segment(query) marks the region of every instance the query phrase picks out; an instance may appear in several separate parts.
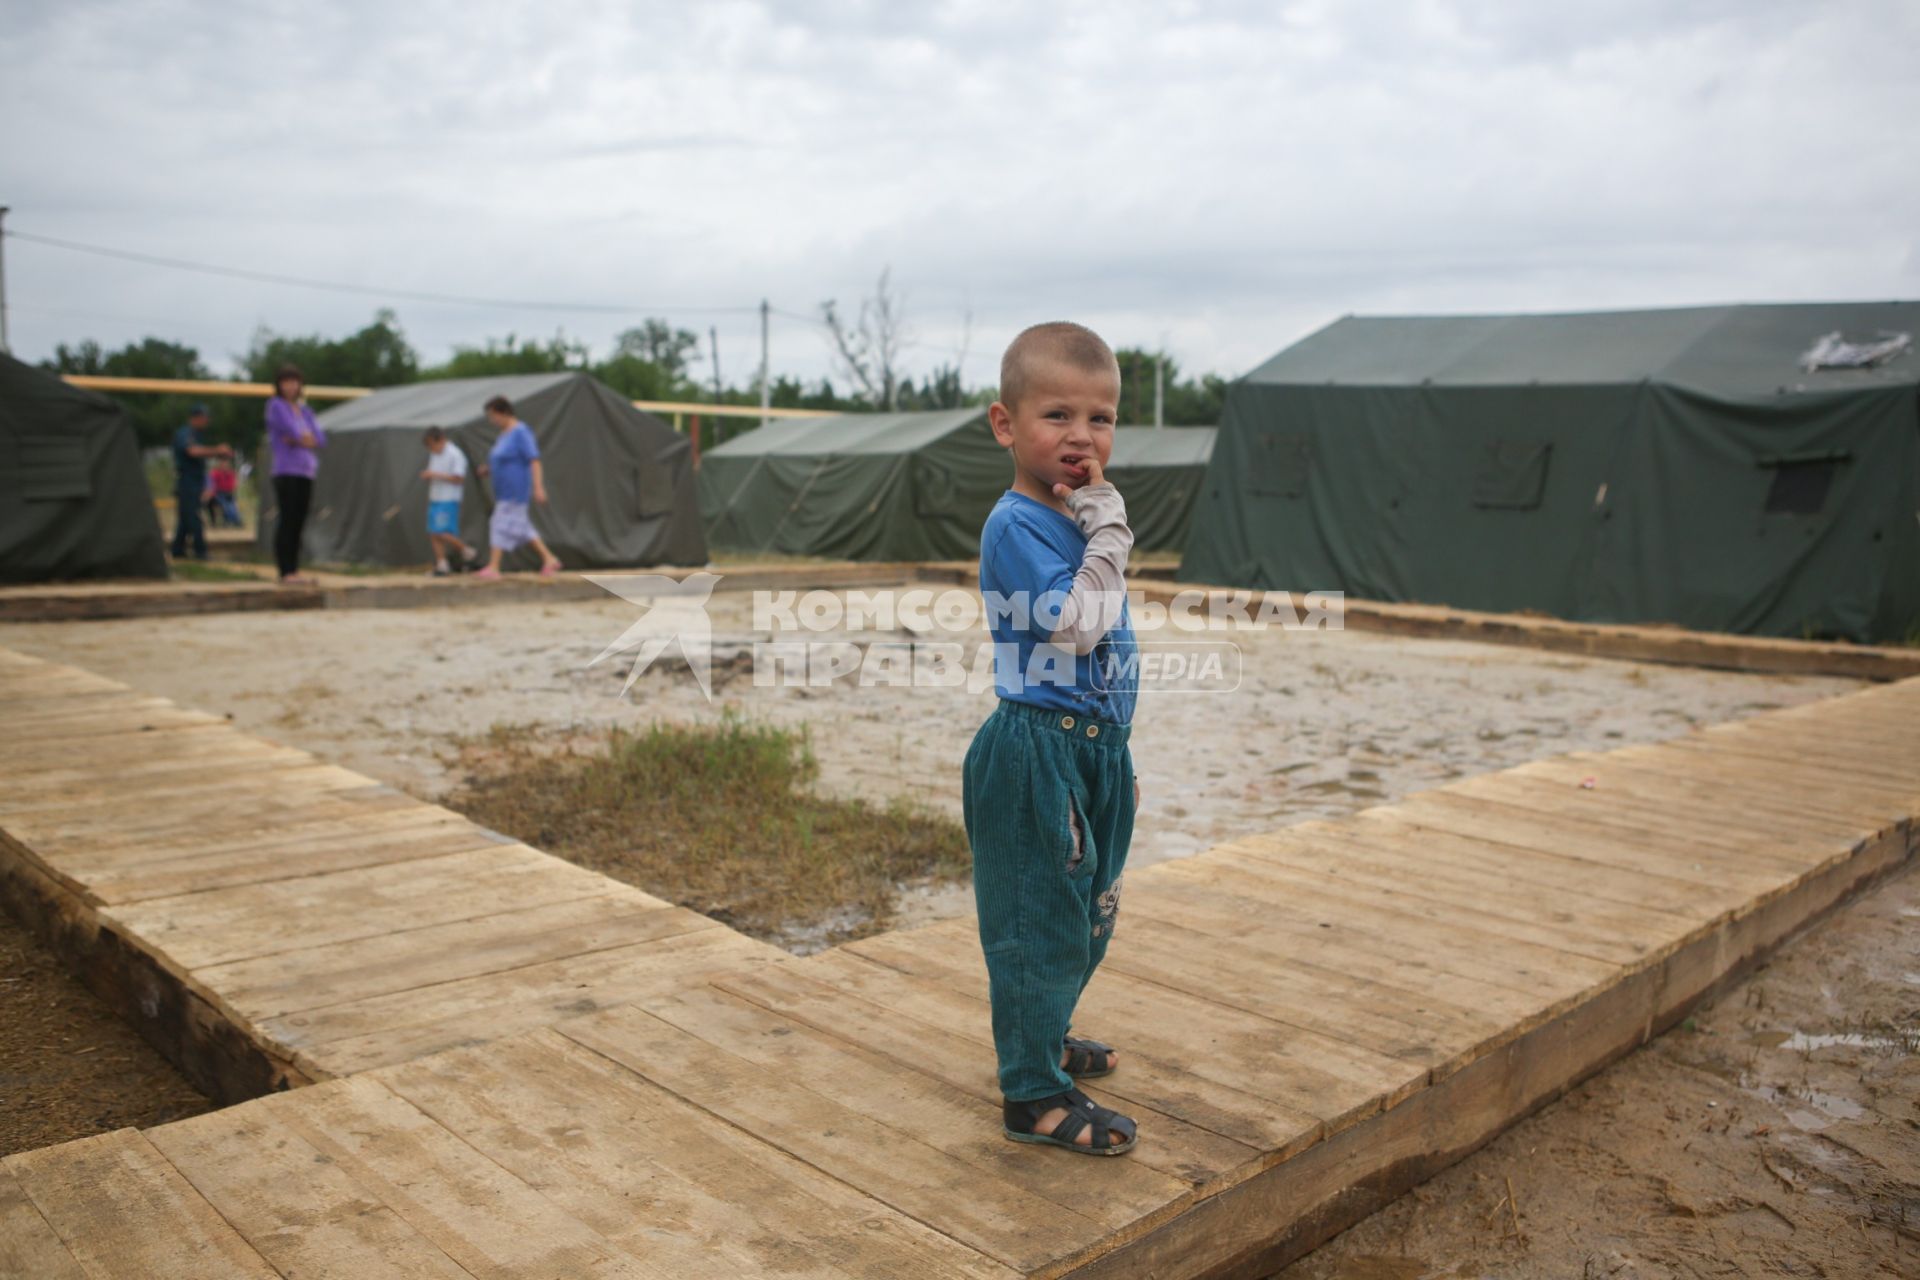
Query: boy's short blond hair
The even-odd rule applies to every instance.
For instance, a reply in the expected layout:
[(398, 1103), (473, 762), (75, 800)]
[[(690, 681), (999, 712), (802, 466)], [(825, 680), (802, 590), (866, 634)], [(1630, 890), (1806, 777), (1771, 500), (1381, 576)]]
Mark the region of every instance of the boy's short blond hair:
[(1033, 325), (1016, 336), (1003, 355), (1000, 374), (999, 399), (1010, 408), (1015, 407), (1025, 393), (1034, 366), (1045, 361), (1056, 361), (1089, 372), (1113, 372), (1118, 379), (1119, 367), (1113, 351), (1099, 335), (1082, 325), (1064, 320)]

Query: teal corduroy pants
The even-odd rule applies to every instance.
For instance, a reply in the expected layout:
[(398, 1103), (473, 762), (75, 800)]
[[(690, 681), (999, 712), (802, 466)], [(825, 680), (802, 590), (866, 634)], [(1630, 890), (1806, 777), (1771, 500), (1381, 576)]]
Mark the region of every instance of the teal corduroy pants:
[(1058, 1094), (1074, 1084), (1058, 1063), (1078, 999), (1106, 954), (1117, 919), (1121, 882), (1134, 820), (1134, 772), (1128, 744), (1129, 728), (1072, 714), (1003, 699), (974, 737), (964, 760), (963, 815), (971, 847), (980, 936), (989, 974), (993, 1030), (1001, 1091), (1008, 1099), (1027, 1101)]

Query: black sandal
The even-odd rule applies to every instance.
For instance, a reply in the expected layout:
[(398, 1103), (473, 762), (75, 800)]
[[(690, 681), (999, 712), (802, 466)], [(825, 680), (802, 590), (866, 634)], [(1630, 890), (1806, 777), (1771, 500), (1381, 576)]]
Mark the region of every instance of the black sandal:
[(1114, 1052), (1111, 1047), (1096, 1041), (1068, 1036), (1064, 1038), (1063, 1046), (1067, 1053), (1067, 1061), (1063, 1068), (1069, 1076), (1079, 1079), (1099, 1078), (1111, 1073), (1116, 1068), (1107, 1065), (1108, 1055)]
[[(1095, 1103), (1077, 1088), (1064, 1093), (1032, 1101), (1003, 1100), (1003, 1120), (1006, 1137), (1019, 1142), (1057, 1145), (1080, 1154), (1115, 1156), (1131, 1150), (1135, 1144), (1137, 1133), (1135, 1122), (1131, 1118)], [(1067, 1114), (1050, 1134), (1042, 1134), (1033, 1130), (1040, 1118), (1055, 1109), (1065, 1109)], [(1090, 1145), (1079, 1144), (1075, 1139), (1091, 1125)]]

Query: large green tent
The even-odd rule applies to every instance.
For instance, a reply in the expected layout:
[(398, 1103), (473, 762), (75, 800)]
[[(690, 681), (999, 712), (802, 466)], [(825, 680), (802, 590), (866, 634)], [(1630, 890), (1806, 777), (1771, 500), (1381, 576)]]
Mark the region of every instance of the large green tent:
[(58, 376), (0, 353), (0, 582), (17, 583), (83, 578), (167, 576), (165, 546), (133, 426), (121, 408), (106, 397), (70, 385)]
[(701, 462), (698, 493), (711, 544), (726, 549), (864, 560), (954, 559), (978, 555), (978, 533), (989, 511), (1011, 481), (1011, 462), (992, 436), (983, 407), (931, 412), (841, 415), (828, 418), (777, 420), (707, 451)]
[(1119, 427), (1115, 432), (1113, 450), (1105, 475), (1123, 494), (1136, 551), (1180, 550), (1185, 545), (1196, 501), (1203, 487), (1217, 431), (1211, 427)]
[(1672, 622), (1692, 628), (1787, 636), (1830, 635), (1866, 642), (1907, 639), (1920, 624), (1920, 356), (1909, 339), (1920, 330), (1920, 303), (1739, 306), (1564, 315), (1344, 319), (1299, 342), (1233, 385), (1180, 575), (1184, 580), (1263, 588), (1341, 590), (1358, 597), (1498, 610), (1529, 609), (1576, 620)]
[[(492, 488), (475, 474), (497, 436), (482, 408), (495, 395), (507, 397), (538, 439), (550, 502), (531, 513), (542, 538), (570, 568), (706, 563), (707, 553), (696, 504), (689, 439), (584, 373), (562, 373), (421, 382), (383, 390), (325, 411), (318, 419), (327, 434), (304, 540), (305, 554), (314, 561), (417, 566), (432, 560), (425, 528), (424, 430), (439, 425), (466, 454), (471, 465), (461, 515), (462, 539), (485, 549)], [(508, 567), (536, 563), (530, 548), (509, 556)], [(270, 539), (276, 515), (270, 511), (261, 522), (262, 539)]]

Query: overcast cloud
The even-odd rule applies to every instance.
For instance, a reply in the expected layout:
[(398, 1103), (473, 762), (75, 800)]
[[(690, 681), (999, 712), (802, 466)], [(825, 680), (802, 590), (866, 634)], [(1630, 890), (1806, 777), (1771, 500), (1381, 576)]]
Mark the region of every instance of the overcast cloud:
[[(758, 299), (805, 318), (827, 297), (853, 303), (887, 264), (909, 300), (915, 373), (952, 357), (971, 308), (969, 381), (991, 383), (999, 347), (1023, 323), (1065, 316), (1095, 324), (1114, 344), (1166, 345), (1187, 369), (1238, 373), (1339, 314), (1564, 309), (1717, 302), (1920, 297), (1919, 4), (1780, 2), (1131, 4), (376, 3), (11, 3), (0, 47), (0, 197), (14, 229), (148, 253), (386, 288), (632, 306), (632, 316), (394, 302), (408, 335), (429, 360), (490, 335), (567, 333), (598, 346), (646, 313), (720, 333), (723, 374), (740, 382), (758, 360), (756, 316)], [(192, 343), (221, 371), (255, 328), (338, 334), (367, 323), (379, 300), (180, 273), (9, 239), (5, 271), (14, 348), (31, 360), (84, 336), (113, 345), (151, 333)], [(774, 369), (816, 378), (830, 369), (818, 327), (783, 314), (773, 326)]]

